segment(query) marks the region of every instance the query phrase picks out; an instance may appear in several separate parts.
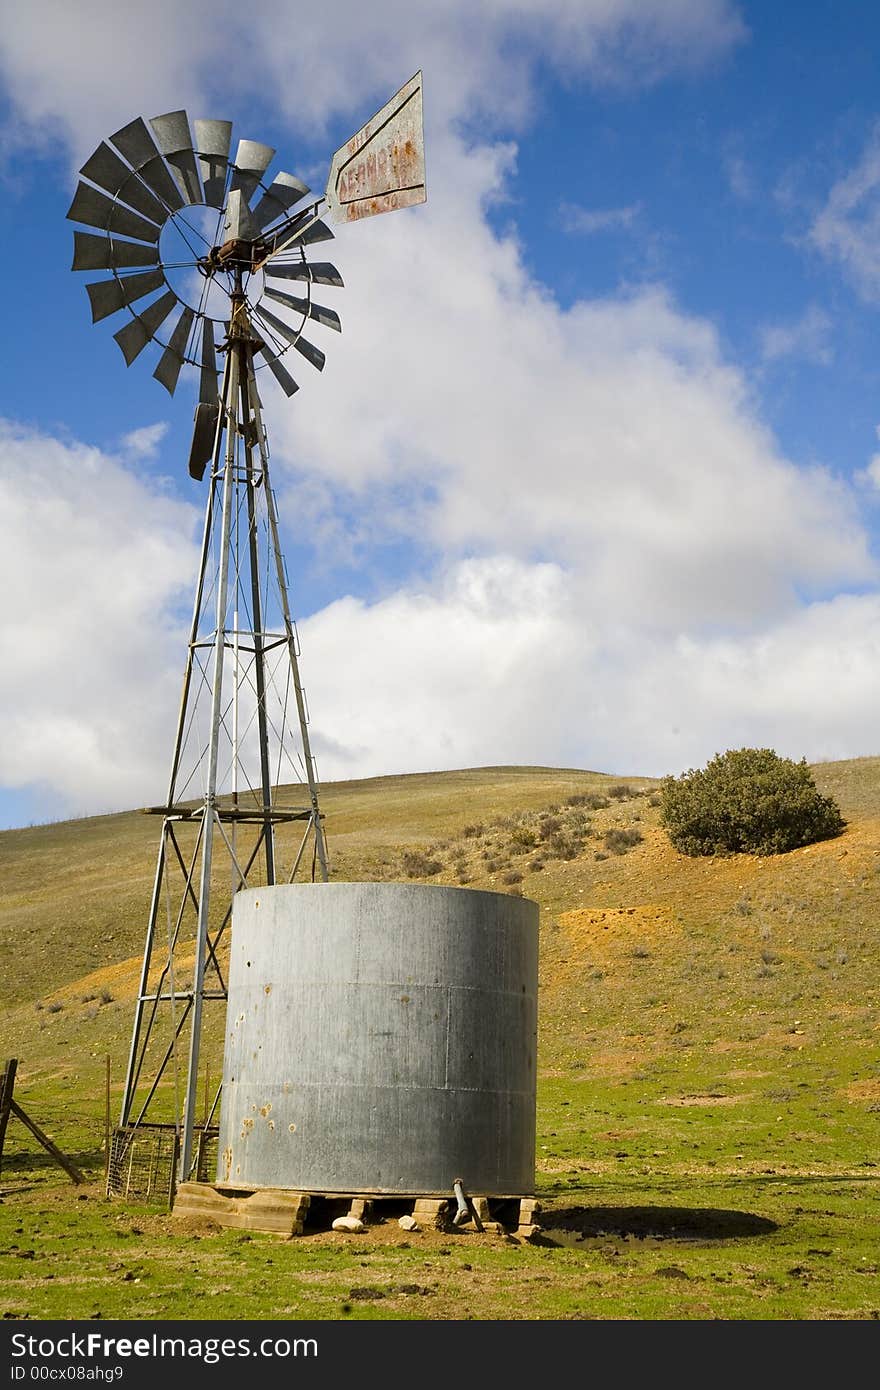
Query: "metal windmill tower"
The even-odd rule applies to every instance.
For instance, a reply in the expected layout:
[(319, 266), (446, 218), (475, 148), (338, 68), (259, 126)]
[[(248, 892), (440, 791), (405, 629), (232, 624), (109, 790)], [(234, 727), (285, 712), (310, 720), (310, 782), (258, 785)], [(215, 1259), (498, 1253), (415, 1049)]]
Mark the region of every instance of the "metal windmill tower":
[[(339, 315), (312, 299), (313, 286), (343, 287), (334, 265), (309, 258), (312, 248), (334, 236), (320, 214), (347, 222), (425, 201), (421, 73), (417, 74), (333, 156), (324, 195), (310, 202), (308, 187), (291, 173), (267, 174), (275, 149), (245, 138), (232, 145), (232, 123), (224, 120), (189, 120), (184, 110), (130, 122), (98, 147), (84, 165), (68, 217), (92, 230), (75, 232), (73, 270), (110, 272), (86, 285), (95, 321), (123, 312), (126, 320), (114, 335), (128, 365), (147, 350), (157, 359), (153, 375), (173, 395), (180, 378), (198, 373), (198, 397), (189, 461), (190, 475), (209, 480), (201, 556), (166, 801), (148, 809), (162, 824), (116, 1149), (122, 1155), (140, 1127), (172, 1127), (182, 1180), (193, 1170), (200, 1054), (207, 1004), (227, 999), (224, 956), (234, 894), (241, 888), (330, 875), (299, 655), (269, 468), (269, 447), (258, 386), (259, 372), (266, 368), (289, 398), (299, 389), (289, 369), (293, 358), (323, 369), (325, 353), (303, 333), (308, 324), (339, 331)], [(200, 1128), (208, 1129), (220, 1093), (207, 1101)]]

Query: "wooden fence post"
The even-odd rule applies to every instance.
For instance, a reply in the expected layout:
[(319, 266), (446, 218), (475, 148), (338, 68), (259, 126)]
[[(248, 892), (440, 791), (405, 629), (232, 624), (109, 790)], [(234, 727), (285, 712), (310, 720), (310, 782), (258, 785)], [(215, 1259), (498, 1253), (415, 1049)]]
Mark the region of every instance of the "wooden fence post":
[(17, 1067), (17, 1059), (8, 1059), (5, 1064), (3, 1072), (0, 1078), (0, 1168), (2, 1168), (2, 1159), (4, 1143), (8, 1120), (11, 1109), (15, 1078)]
[(83, 1175), (29, 1116), (13, 1098), (14, 1085), (18, 1059), (10, 1059), (6, 1064), (0, 1084), (0, 1157), (2, 1157), (2, 1149), (9, 1115), (13, 1114), (19, 1119), (51, 1156), (64, 1170), (75, 1184), (84, 1182)]

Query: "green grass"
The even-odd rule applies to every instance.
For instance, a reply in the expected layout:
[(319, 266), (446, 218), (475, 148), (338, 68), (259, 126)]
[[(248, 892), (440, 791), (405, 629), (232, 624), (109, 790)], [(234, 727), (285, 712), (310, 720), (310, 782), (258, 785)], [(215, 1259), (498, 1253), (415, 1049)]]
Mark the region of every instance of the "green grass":
[[(0, 1181), (0, 1310), (13, 1318), (420, 1319), (869, 1319), (880, 1315), (877, 1272), (880, 967), (876, 939), (880, 891), (880, 759), (814, 767), (818, 786), (838, 799), (849, 826), (838, 840), (772, 859), (690, 860), (669, 850), (649, 801), (650, 780), (555, 769), (482, 769), (333, 785), (323, 797), (337, 878), (404, 878), (403, 854), (419, 850), (442, 865), (428, 880), (505, 891), (504, 873), (523, 873), (512, 886), (541, 904), (537, 1190), (544, 1207), (541, 1236), (532, 1242), (462, 1231), (405, 1233), (390, 1219), (353, 1238), (317, 1229), (291, 1241), (175, 1222), (164, 1203), (129, 1205), (103, 1197), (103, 1058), (111, 1056), (115, 1115), (132, 1018), (131, 994), (114, 984), (108, 1000), (81, 980), (140, 955), (159, 823), (132, 813), (2, 834), (1, 949), (14, 966), (0, 977), (0, 1053), (21, 1057), (17, 1098), (87, 1173), (84, 1189), (71, 1185), (13, 1118)], [(547, 856), (541, 870), (529, 868), (547, 815), (581, 840), (575, 858)], [(626, 781), (635, 794), (588, 810), (567, 801)], [(597, 860), (606, 832), (638, 828), (643, 842)]]

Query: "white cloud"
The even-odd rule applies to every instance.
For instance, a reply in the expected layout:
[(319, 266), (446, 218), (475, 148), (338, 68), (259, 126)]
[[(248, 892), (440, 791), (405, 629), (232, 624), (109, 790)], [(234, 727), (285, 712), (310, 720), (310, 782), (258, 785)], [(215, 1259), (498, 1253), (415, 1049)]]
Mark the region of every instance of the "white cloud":
[(133, 430), (124, 435), (121, 441), (122, 450), (125, 456), (137, 461), (143, 461), (152, 459), (156, 457), (160, 444), (167, 434), (169, 428), (168, 421), (156, 423)]
[(641, 210), (640, 203), (620, 207), (601, 209), (588, 209), (564, 202), (559, 207), (561, 225), (564, 231), (571, 233), (589, 235), (599, 232), (631, 227)]
[(747, 202), (752, 200), (755, 195), (754, 180), (752, 170), (742, 155), (731, 151), (725, 156), (723, 165), (730, 190), (733, 196), (740, 201)]
[[(858, 471), (855, 475), (856, 482), (871, 491), (880, 493), (880, 452), (873, 455), (864, 469)], [(880, 425), (875, 428), (875, 435), (880, 439)]]
[(5, 787), (24, 787), (38, 782), (54, 790), (54, 814), (117, 808), (164, 791), (173, 729), (174, 708), (186, 651), (186, 631), (175, 606), (183, 599), (188, 613), (196, 558), (192, 532), (198, 517), (191, 506), (158, 495), (111, 457), (77, 443), (68, 443), (0, 420), (0, 514), (3, 518), (0, 583), (4, 597), (0, 670), (0, 766)]
[(785, 323), (781, 322), (763, 325), (758, 332), (761, 355), (767, 361), (777, 361), (784, 358), (798, 358), (819, 365), (827, 365), (833, 360), (833, 351), (830, 343), (831, 319), (821, 308), (814, 304), (809, 306), (799, 318)]
[(373, 605), (345, 597), (302, 624), (303, 668), (313, 715), (313, 737), (322, 777), (528, 761), (554, 762), (571, 735), (558, 705), (540, 709), (555, 688), (563, 692), (576, 664), (572, 658), (589, 654), (590, 638), (572, 611), (564, 572), (556, 565), (527, 566), (509, 557), (497, 556), (452, 566), (434, 587), (404, 589)]
[(99, 141), (137, 114), (153, 115), (186, 104), (192, 115), (227, 116), (246, 98), (269, 99), (295, 130), (315, 129), (336, 112), (370, 114), (363, 106), (389, 95), (418, 68), (424, 69), (429, 120), (438, 124), (476, 113), (499, 124), (524, 120), (532, 105), (535, 62), (543, 58), (567, 74), (631, 87), (714, 62), (745, 38), (745, 29), (732, 0), (492, 0), (475, 6), (468, 0), (445, 0), (443, 5), (414, 5), (411, 0), (376, 0), (367, 7), (352, 0), (333, 0), (292, 11), (286, 0), (256, 0), (244, 9), (232, 0), (152, 0), (148, 6), (121, 5), (112, 0), (32, 0), (9, 11), (0, 30), (0, 71), (12, 112), (6, 144), (70, 140), (79, 163)]
[[(744, 376), (725, 360), (711, 324), (682, 312), (661, 287), (574, 305), (565, 312), (528, 273), (513, 239), (496, 239), (480, 213), (481, 204), (503, 180), (506, 162), (495, 149), (466, 149), (452, 139), (434, 153), (434, 197), (422, 208), (343, 230), (333, 252), (348, 285), (334, 300), (343, 318), (344, 339), (327, 341), (328, 364), (320, 380), (303, 367), (297, 409), (270, 413), (276, 455), (294, 462), (300, 475), (350, 490), (350, 506), (376, 541), (407, 535), (447, 556), (504, 552), (523, 559), (549, 558), (572, 570), (592, 606), (630, 624), (672, 632), (730, 624), (750, 628), (795, 607), (801, 594), (825, 595), (839, 584), (863, 584), (875, 575), (851, 494), (825, 470), (801, 471), (786, 460), (758, 416)], [(409, 487), (409, 507), (400, 505), (400, 491)]]
[(862, 297), (869, 302), (880, 301), (880, 123), (871, 133), (859, 164), (832, 187), (825, 205), (814, 220), (809, 232), (808, 241), (829, 259), (840, 263)]
[(322, 778), (481, 765), (523, 764), (588, 767), (625, 774), (658, 775), (700, 765), (726, 747), (771, 746), (786, 757), (842, 758), (876, 749), (876, 675), (880, 658), (880, 597), (847, 596), (809, 606), (751, 635), (705, 638), (683, 635), (671, 641), (615, 623), (614, 616), (586, 604), (574, 577), (555, 565), (533, 565), (498, 556), (453, 566), (434, 590), (409, 588), (371, 606), (345, 598), (303, 624), (304, 663), (314, 717), (313, 736)]

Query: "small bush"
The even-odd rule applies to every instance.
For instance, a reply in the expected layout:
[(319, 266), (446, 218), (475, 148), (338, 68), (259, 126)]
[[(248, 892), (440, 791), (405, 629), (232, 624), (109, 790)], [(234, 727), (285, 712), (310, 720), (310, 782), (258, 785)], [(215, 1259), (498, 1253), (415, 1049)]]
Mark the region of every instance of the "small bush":
[(481, 824), (470, 824), (463, 827), (462, 833), (465, 838), (474, 838), (484, 834), (484, 826)]
[(555, 816), (546, 816), (541, 821), (538, 828), (538, 832), (541, 839), (546, 840), (550, 840), (562, 827), (562, 822)]
[(545, 866), (543, 860), (539, 858), (534, 858), (528, 862), (528, 867), (531, 872), (538, 872), (543, 870)]
[(846, 824), (834, 799), (820, 794), (804, 758), (798, 763), (778, 756), (773, 750), (744, 748), (717, 755), (701, 770), (692, 769), (678, 777), (666, 777), (661, 784), (661, 820), (675, 849), (690, 856), (744, 853), (759, 855), (779, 854), (841, 833)]
[(575, 859), (582, 848), (583, 843), (580, 837), (576, 835), (569, 836), (563, 833), (557, 832), (552, 836), (547, 844), (543, 847), (542, 851), (546, 856), (568, 861)]
[(422, 851), (413, 850), (404, 852), (402, 859), (403, 868), (408, 877), (414, 878), (419, 877), (431, 877), (440, 871), (442, 867), (442, 862), (431, 858)]
[(504, 874), (502, 879), (503, 883), (509, 885), (521, 882), (524, 876), (519, 871), (513, 870)]
[(613, 799), (618, 800), (623, 800), (628, 799), (634, 795), (633, 789), (627, 784), (616, 784), (608, 789), (608, 796)]
[(511, 846), (515, 852), (522, 852), (533, 848), (537, 842), (537, 837), (534, 831), (524, 826), (520, 826), (513, 830), (510, 837)]
[(643, 837), (640, 831), (634, 828), (613, 827), (605, 832), (604, 843), (606, 850), (615, 854), (623, 854), (642, 841)]

